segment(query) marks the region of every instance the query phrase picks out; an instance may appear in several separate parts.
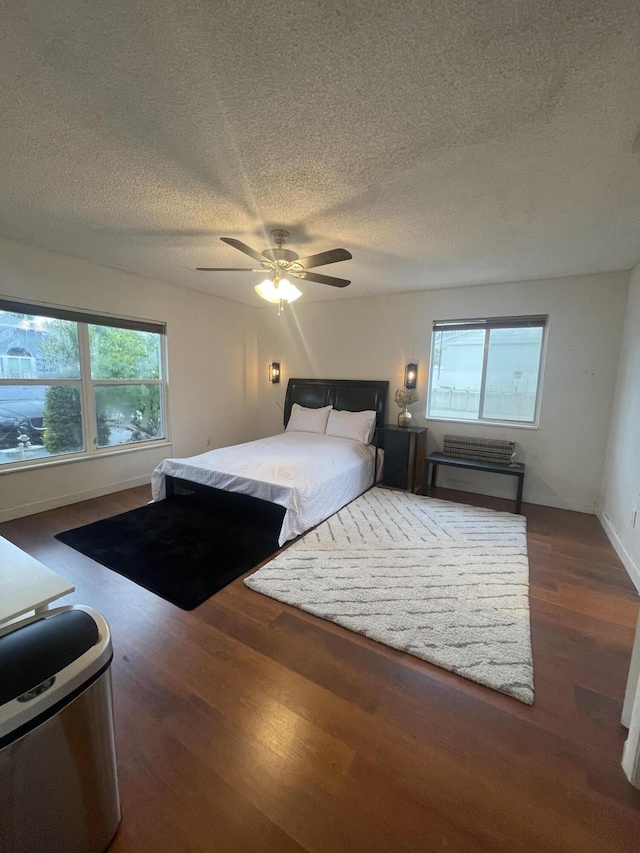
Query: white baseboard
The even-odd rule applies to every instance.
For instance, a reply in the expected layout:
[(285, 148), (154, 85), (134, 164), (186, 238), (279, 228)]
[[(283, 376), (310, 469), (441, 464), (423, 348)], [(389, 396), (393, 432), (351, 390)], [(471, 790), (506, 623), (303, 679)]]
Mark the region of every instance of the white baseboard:
[(599, 512), (598, 517), (602, 526), (606, 533), (636, 589), (640, 592), (640, 568), (634, 560), (617, 533), (610, 520), (603, 512)]
[(0, 510), (0, 523), (76, 503), (150, 483), (150, 475), (143, 475), (121, 483), (104, 486), (73, 494), (35, 502), (3, 510)]
[(555, 496), (530, 494), (528, 495), (523, 495), (523, 502), (584, 513), (593, 515), (597, 515), (597, 506), (593, 503), (584, 503), (577, 501), (565, 500), (554, 497)]

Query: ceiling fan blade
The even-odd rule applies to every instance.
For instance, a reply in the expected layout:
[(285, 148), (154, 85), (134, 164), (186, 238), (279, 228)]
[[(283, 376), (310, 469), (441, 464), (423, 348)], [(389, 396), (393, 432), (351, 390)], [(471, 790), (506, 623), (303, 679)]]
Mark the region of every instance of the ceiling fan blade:
[(335, 277), (310, 272), (306, 272), (302, 281), (311, 281), (337, 287), (345, 287), (352, 283), (348, 280)]
[(220, 239), (227, 244), (250, 256), (261, 263), (265, 261), (266, 256), (238, 240), (231, 238), (221, 237)]
[(304, 269), (308, 269), (341, 261), (352, 259), (351, 253), (341, 247), (336, 249), (327, 251), (303, 258), (298, 259), (296, 263), (301, 265)]
[(197, 271), (253, 271), (253, 268), (196, 268)]

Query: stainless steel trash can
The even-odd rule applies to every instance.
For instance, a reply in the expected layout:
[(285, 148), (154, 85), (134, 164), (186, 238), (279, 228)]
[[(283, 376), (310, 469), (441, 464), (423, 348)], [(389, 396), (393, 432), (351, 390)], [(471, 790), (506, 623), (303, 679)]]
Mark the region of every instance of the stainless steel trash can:
[(0, 629), (0, 853), (102, 853), (112, 839), (121, 820), (116, 771), (111, 684), (112, 646), (108, 624), (102, 615), (88, 606), (65, 606)]

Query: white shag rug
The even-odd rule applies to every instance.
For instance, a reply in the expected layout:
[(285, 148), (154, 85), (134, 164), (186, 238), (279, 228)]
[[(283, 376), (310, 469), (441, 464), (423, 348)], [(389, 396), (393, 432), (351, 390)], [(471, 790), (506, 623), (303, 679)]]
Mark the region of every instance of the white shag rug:
[(521, 516), (374, 487), (359, 497), (245, 580), (248, 587), (507, 694), (527, 704), (533, 703), (533, 674), (528, 593), (529, 581), (525, 519)]

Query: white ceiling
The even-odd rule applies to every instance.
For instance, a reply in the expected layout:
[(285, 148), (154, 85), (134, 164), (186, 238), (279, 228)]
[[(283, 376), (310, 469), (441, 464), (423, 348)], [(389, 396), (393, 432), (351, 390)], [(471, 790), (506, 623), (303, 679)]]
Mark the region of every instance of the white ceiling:
[(635, 0), (402, 0), (391, 3), (366, 0), (112, 0), (102, 4), (80, 0), (3, 0), (0, 51), (0, 163), (0, 234), (74, 256), (252, 304), (263, 304), (252, 290), (259, 278), (249, 273), (197, 273), (195, 266), (252, 266), (252, 262), (217, 238), (232, 235), (262, 251), (273, 226), (290, 229), (289, 247), (305, 255), (341, 246), (353, 252), (354, 260), (317, 270), (353, 280), (344, 291), (312, 283), (302, 284), (306, 301), (631, 268), (640, 258), (640, 153), (631, 152), (640, 127), (640, 4)]

